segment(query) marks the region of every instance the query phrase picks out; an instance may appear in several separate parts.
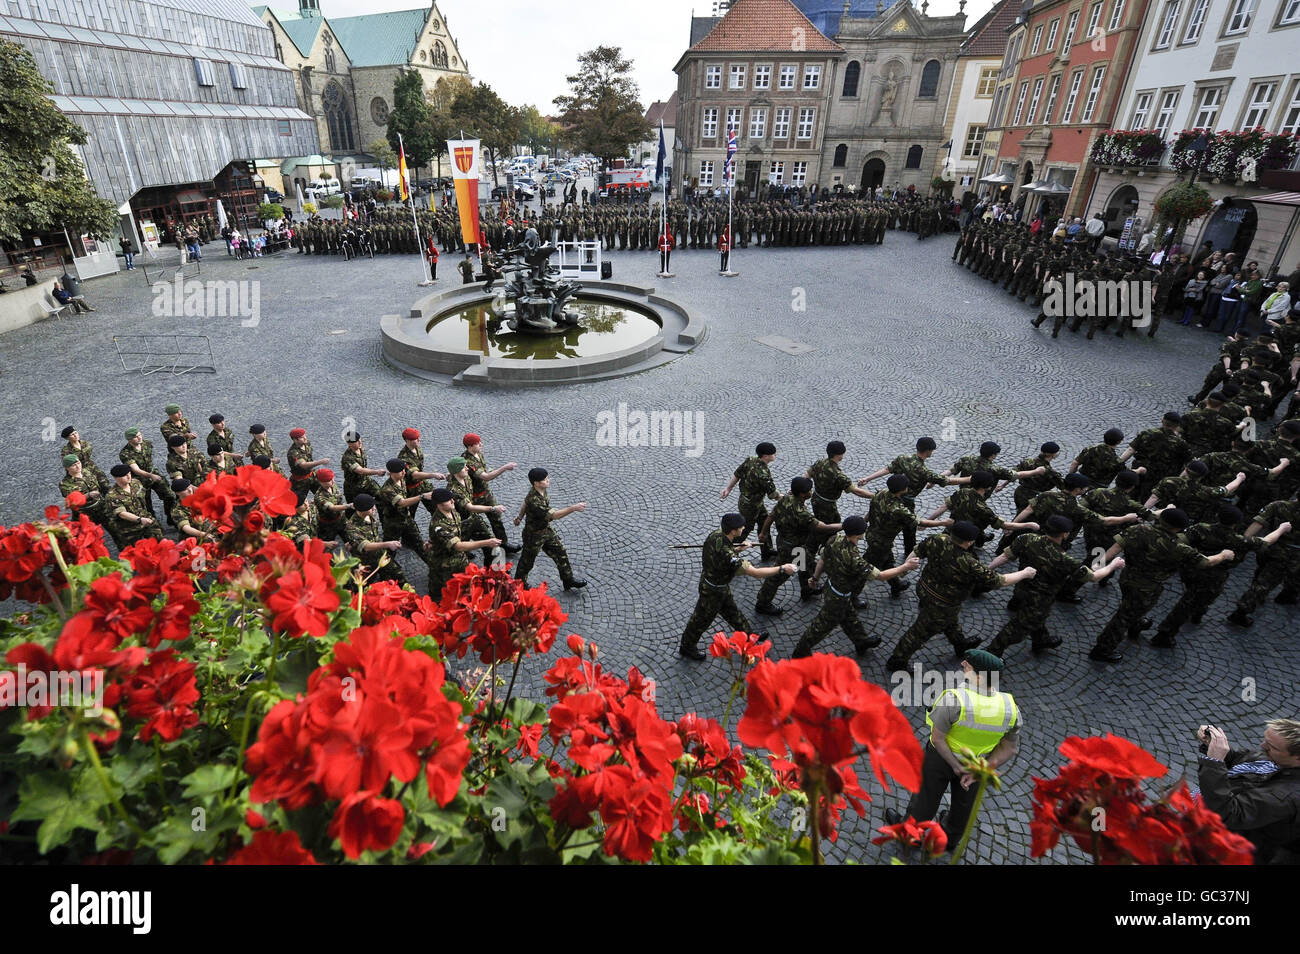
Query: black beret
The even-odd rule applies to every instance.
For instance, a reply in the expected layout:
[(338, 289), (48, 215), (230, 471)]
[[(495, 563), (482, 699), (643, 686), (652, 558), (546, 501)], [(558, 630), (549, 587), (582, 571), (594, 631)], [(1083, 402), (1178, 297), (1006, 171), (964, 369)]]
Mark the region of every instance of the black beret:
[(357, 442), (362, 438), (358, 431), (350, 431), (345, 433), (344, 438), (347, 443)]
[(980, 447), (980, 452), (981, 456), (993, 456), (998, 454), (1001, 450), (1000, 445), (993, 441), (984, 441)]
[(432, 501), (436, 503), (443, 503), (455, 499), (453, 494), (448, 488), (437, 488), (432, 491)]
[(265, 425), (259, 424), (252, 424), (249, 429), (249, 433), (257, 435), (265, 433), (266, 429)]
[(127, 476), (131, 474), (131, 469), (126, 463), (118, 463), (111, 468), (110, 473), (114, 478)]
[(178, 494), (182, 494), (191, 486), (190, 481), (182, 477), (171, 480), (171, 488), (174, 493)]
[(1048, 533), (1052, 534), (1069, 533), (1074, 529), (1073, 521), (1061, 514), (1054, 514), (1047, 519), (1045, 527)]
[(1058, 443), (1051, 441), (1049, 441), (1041, 445), (1040, 449), (1040, 453), (1048, 454), (1049, 453), (1057, 453), (1060, 451), (1060, 447)]
[(1181, 423), (1181, 415), (1175, 411), (1168, 411), (1163, 416), (1163, 420), (1170, 423)]
[(224, 422), (224, 416), (219, 413), (215, 413), (209, 416), (209, 422), (214, 425), (220, 423)]
[(64, 428), (61, 432), (61, 437), (66, 440), (70, 435), (76, 431), (76, 427), (69, 425)]
[(853, 536), (860, 535), (866, 532), (867, 528), (867, 522), (862, 516), (854, 515), (845, 519), (842, 524), (842, 529), (846, 536)]
[(746, 524), (744, 518), (738, 513), (729, 513), (722, 516), (720, 525), (723, 531), (728, 532), (742, 527)]
[(1187, 528), (1190, 524), (1190, 519), (1186, 513), (1181, 509), (1176, 507), (1162, 511), (1160, 515), (1161, 519), (1175, 529), (1182, 530)]
[(1289, 419), (1280, 424), (1280, 431), (1290, 435), (1295, 435), (1300, 434), (1300, 420), (1294, 419)]
[(811, 491), (813, 487), (813, 481), (805, 476), (797, 476), (791, 480), (791, 492), (797, 495), (802, 495)]
[(1122, 469), (1116, 474), (1115, 482), (1118, 487), (1125, 488), (1130, 488), (1136, 486), (1140, 481), (1140, 476), (1134, 471), (1126, 469)]
[(1118, 428), (1110, 428), (1103, 434), (1103, 441), (1109, 445), (1117, 445), (1123, 440), (1123, 431)]
[(992, 474), (986, 471), (977, 471), (971, 477), (970, 486), (975, 489), (990, 488), (996, 485), (996, 477)]
[(1084, 474), (1080, 472), (1069, 474), (1064, 478), (1064, 486), (1068, 489), (1087, 488), (1091, 483), (1090, 479)]
[(216, 456), (222, 453), (224, 450), (220, 444), (217, 444), (209, 444), (207, 448), (207, 452), (209, 456)]
[(1228, 381), (1223, 383), (1221, 389), (1224, 394), (1229, 397), (1233, 397), (1240, 393), (1241, 387), (1239, 383), (1234, 381)]
[(386, 470), (390, 473), (400, 473), (407, 470), (407, 464), (399, 458), (391, 458), (386, 463)]
[(1244, 519), (1244, 513), (1237, 506), (1226, 502), (1221, 504), (1219, 511), (1219, 518), (1221, 523), (1234, 526), (1240, 524)]
[(916, 442), (916, 447), (917, 451), (922, 452), (933, 450), (938, 446), (932, 437), (921, 437)]
[(1208, 395), (1208, 399), (1213, 402), (1222, 403), (1227, 400), (1227, 396), (1222, 390), (1217, 390)]
[(887, 488), (892, 492), (897, 493), (907, 489), (909, 486), (909, 481), (905, 474), (892, 474), (887, 481)]
[(253, 457), (252, 461), (253, 465), (265, 469), (270, 469), (271, 465), (271, 459), (268, 455), (262, 454), (258, 454)]
[(1199, 476), (1205, 476), (1210, 471), (1208, 466), (1203, 460), (1193, 460), (1188, 463), (1186, 468), (1189, 473)]
[(964, 520), (955, 522), (950, 530), (951, 534), (958, 540), (963, 542), (977, 540), (980, 535), (980, 530), (972, 523)]
[(538, 467), (529, 469), (528, 476), (530, 483), (535, 483), (547, 478), (549, 473), (546, 468)]
[(844, 443), (839, 440), (833, 440), (828, 443), (826, 447), (826, 453), (828, 457), (834, 457), (846, 453), (846, 448)]
[(168, 445), (172, 447), (178, 447), (187, 443), (185, 436), (178, 434), (173, 434), (168, 439)]
[(361, 493), (356, 495), (353, 501), (354, 510), (358, 512), (365, 512), (371, 510), (374, 505), (374, 498), (370, 495), (365, 493)]
[(756, 454), (760, 456), (771, 455), (776, 453), (775, 445), (770, 442), (760, 442), (756, 448)]

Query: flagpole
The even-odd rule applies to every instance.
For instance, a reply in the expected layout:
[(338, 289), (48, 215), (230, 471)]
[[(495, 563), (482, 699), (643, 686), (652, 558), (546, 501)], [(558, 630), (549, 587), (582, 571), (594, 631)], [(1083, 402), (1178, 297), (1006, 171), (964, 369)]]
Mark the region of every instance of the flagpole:
[[(407, 181), (405, 175), (406, 171), (403, 167), (399, 172), (402, 187), (406, 192), (408, 201), (413, 219), (417, 251), (421, 261), (423, 279), (419, 284), (423, 286), (430, 286), (434, 284), (429, 270), (429, 264), (426, 259), (424, 250), (421, 243), (421, 236), (414, 204), (414, 194)], [(399, 131), (399, 152), (404, 167), (404, 145), (402, 136)]]

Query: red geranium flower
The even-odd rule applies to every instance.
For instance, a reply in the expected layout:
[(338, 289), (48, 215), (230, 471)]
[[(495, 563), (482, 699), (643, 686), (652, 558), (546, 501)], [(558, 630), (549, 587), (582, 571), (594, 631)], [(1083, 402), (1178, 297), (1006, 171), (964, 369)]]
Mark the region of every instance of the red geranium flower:
[(195, 664), (176, 658), (171, 649), (153, 653), (146, 665), (136, 670), (126, 688), (128, 717), (147, 720), (139, 733), (140, 740), (148, 742), (155, 732), (166, 742), (175, 741), (184, 730), (198, 723), (198, 714), (192, 707), (200, 698), (194, 678)]
[(300, 572), (292, 572), (278, 578), (266, 602), (273, 615), (272, 625), (275, 630), (296, 638), (305, 635), (322, 638), (329, 630), (330, 614), (339, 609), (340, 601), (332, 575), (315, 563), (307, 563)]
[(380, 798), (374, 791), (359, 791), (341, 800), (329, 828), (329, 835), (339, 841), (347, 857), (355, 859), (368, 850), (382, 852), (391, 848), (401, 833), (405, 817), (404, 809), (398, 801)]
[(319, 865), (312, 853), (303, 847), (296, 831), (276, 832), (268, 830), (260, 830), (254, 833), (252, 843), (239, 849), (226, 860), (225, 865)]

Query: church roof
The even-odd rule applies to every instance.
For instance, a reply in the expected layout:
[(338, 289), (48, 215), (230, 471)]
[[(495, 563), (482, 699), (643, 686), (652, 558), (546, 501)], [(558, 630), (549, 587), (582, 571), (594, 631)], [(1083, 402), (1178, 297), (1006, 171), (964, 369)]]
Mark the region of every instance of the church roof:
[(429, 8), (360, 15), (343, 18), (329, 17), (328, 21), (353, 67), (408, 64), (425, 25)]
[[(840, 21), (844, 11), (844, 0), (793, 0), (794, 4), (802, 11), (821, 33), (829, 37), (834, 37), (839, 29)], [(872, 18), (889, 9), (896, 3), (907, 0), (849, 0), (849, 16), (856, 19)]]
[(272, 13), (290, 40), (303, 56), (309, 56), (325, 18), (317, 16), (304, 17), (296, 10), (283, 10), (262, 5), (251, 8), (259, 18), (268, 10)]

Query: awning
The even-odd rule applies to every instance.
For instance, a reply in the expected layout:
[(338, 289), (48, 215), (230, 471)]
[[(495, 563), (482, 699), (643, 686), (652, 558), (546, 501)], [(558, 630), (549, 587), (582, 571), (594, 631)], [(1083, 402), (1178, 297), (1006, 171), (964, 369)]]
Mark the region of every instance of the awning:
[(1013, 182), (1011, 178), (1003, 174), (994, 174), (981, 178), (979, 181), (983, 183), (994, 184), (1009, 184)]
[(1261, 196), (1234, 196), (1232, 201), (1248, 201), (1256, 203), (1273, 204), (1285, 206), (1300, 207), (1300, 192), (1278, 192)]

